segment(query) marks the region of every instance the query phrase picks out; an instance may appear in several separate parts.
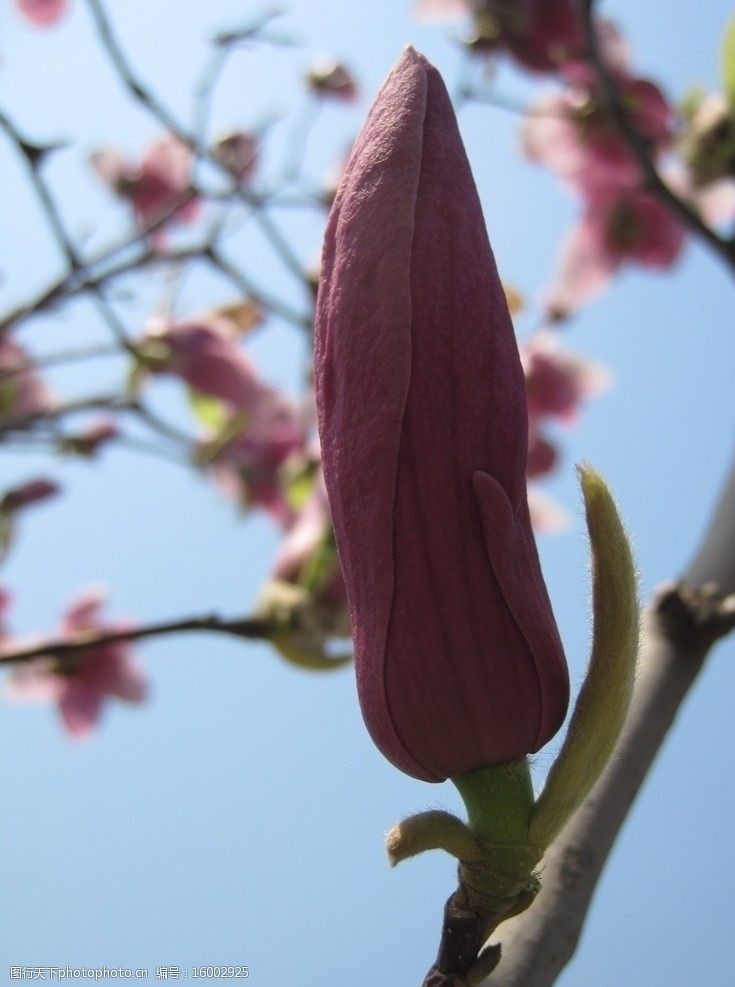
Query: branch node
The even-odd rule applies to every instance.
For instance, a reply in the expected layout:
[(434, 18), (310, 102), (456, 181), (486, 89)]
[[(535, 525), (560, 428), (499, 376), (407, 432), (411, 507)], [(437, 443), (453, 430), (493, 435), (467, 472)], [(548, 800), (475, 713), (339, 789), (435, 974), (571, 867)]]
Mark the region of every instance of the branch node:
[(682, 581), (663, 585), (658, 591), (653, 609), (662, 634), (673, 643), (697, 649), (708, 649), (719, 639), (735, 629), (735, 594), (722, 594), (717, 584), (710, 582), (698, 587), (692, 587)]

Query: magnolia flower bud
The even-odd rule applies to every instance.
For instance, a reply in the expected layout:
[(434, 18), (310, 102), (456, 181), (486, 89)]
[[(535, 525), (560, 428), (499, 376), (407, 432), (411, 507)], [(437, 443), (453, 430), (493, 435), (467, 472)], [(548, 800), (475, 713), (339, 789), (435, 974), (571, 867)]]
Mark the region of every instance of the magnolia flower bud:
[(480, 204), (447, 92), (436, 69), (408, 47), (384, 85), (358, 139), (331, 212), (325, 239), (316, 326), (316, 387), (325, 476), (352, 614), (359, 696), (365, 721), (378, 747), (399, 769), (432, 782), (520, 759), (544, 745), (559, 730), (568, 704), (568, 677), (563, 652), (543, 580), (529, 520), (525, 483), (528, 431), (524, 379), (508, 309), (485, 230)]

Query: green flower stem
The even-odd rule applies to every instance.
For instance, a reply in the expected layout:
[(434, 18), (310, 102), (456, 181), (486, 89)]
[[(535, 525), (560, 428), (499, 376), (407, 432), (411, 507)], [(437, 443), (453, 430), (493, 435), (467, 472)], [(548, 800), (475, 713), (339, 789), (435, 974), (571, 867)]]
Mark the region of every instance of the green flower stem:
[(473, 855), (460, 858), (457, 889), (446, 903), (442, 936), (437, 958), (424, 982), (424, 987), (454, 983), (478, 984), (493, 968), (500, 956), (497, 946), (483, 947), (498, 924), (528, 908), (540, 888), (533, 870), (541, 855), (540, 849), (529, 844), (529, 826), (534, 800), (528, 761), (524, 759), (518, 762), (483, 769), (452, 779), (464, 801), (468, 816), (468, 835), (474, 837), (479, 854), (472, 843)]
[(531, 811), (534, 803), (533, 790), (528, 762), (526, 758), (518, 762), (486, 768), (452, 779), (460, 793), (467, 809), (469, 826), (478, 838), (489, 844), (517, 844), (526, 842)]
[(541, 849), (529, 843), (529, 825), (534, 803), (534, 795), (528, 762), (525, 758), (518, 762), (481, 769), (452, 780), (463, 798), (467, 811), (469, 828), (485, 847), (481, 866), (464, 867), (461, 875), (464, 880), (484, 893), (506, 895), (527, 883), (542, 853)]

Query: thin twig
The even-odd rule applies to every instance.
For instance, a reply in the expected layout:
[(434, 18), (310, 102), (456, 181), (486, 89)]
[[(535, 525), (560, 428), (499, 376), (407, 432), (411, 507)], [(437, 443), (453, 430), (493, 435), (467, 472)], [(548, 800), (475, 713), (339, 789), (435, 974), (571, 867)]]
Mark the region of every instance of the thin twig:
[(22, 136), (6, 115), (0, 111), (0, 125), (15, 145), (18, 152), (25, 162), (30, 181), (57, 245), (71, 272), (75, 271), (79, 265), (76, 249), (65, 228), (55, 201), (41, 174), (41, 166), (44, 149), (33, 148)]
[(4, 315), (0, 321), (0, 334), (8, 331), (24, 319), (39, 313), (119, 274), (143, 266), (157, 255), (148, 243), (142, 254), (132, 259), (126, 258), (114, 269), (103, 274), (94, 274), (95, 270), (110, 262), (119, 254), (130, 250), (139, 244), (145, 244), (151, 234), (162, 228), (174, 213), (197, 196), (197, 191), (191, 188), (175, 198), (160, 216), (110, 246), (105, 248), (86, 260), (80, 260), (76, 268), (55, 281), (33, 298), (23, 303)]
[(0, 418), (0, 433), (10, 432), (25, 431), (37, 423), (58, 421), (69, 416), (93, 410), (103, 410), (111, 412), (125, 411), (133, 409), (133, 404), (130, 398), (116, 394), (103, 394), (73, 400), (63, 403), (57, 404), (23, 415), (7, 416)]
[(268, 636), (269, 624), (260, 618), (250, 616), (226, 620), (212, 614), (154, 623), (115, 631), (86, 631), (62, 638), (52, 639), (23, 648), (13, 649), (6, 644), (0, 654), (0, 665), (18, 664), (42, 657), (63, 657), (82, 653), (90, 649), (119, 643), (184, 632), (218, 632), (246, 639), (263, 639)]
[(87, 0), (91, 15), (102, 43), (118, 73), (121, 80), (132, 96), (173, 135), (192, 151), (196, 158), (205, 161), (214, 167), (232, 182), (232, 194), (254, 209), (255, 219), (285, 266), (302, 285), (309, 285), (303, 266), (276, 224), (263, 206), (263, 200), (241, 186), (237, 179), (219, 159), (197, 141), (196, 136), (187, 130), (155, 95), (152, 90), (141, 82), (133, 70), (115, 36), (101, 0)]
[(130, 398), (127, 409), (136, 415), (155, 432), (169, 439), (178, 445), (189, 449), (193, 448), (196, 441), (179, 429), (164, 420), (138, 397)]
[(290, 306), (254, 285), (250, 278), (233, 263), (226, 258), (220, 250), (213, 247), (206, 253), (206, 259), (241, 291), (255, 300), (268, 310), (301, 329), (311, 330), (312, 324), (311, 316), (301, 314)]
[(116, 345), (107, 343), (67, 349), (43, 354), (33, 359), (24, 360), (9, 368), (0, 369), (0, 384), (3, 380), (32, 371), (49, 368), (68, 363), (77, 363), (89, 360), (120, 355), (120, 348)]

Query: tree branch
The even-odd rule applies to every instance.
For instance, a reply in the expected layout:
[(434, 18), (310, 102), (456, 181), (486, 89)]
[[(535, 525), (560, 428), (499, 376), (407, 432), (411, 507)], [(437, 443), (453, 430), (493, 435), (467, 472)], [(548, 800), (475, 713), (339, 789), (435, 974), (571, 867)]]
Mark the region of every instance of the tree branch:
[(252, 209), (254, 218), (287, 270), (308, 290), (308, 280), (303, 266), (265, 207), (266, 200), (249, 192), (220, 160), (198, 141), (196, 135), (187, 130), (155, 95), (151, 89), (142, 84), (134, 72), (114, 34), (111, 24), (101, 0), (87, 0), (87, 4), (102, 44), (117, 72), (121, 81), (133, 98), (139, 103), (169, 131), (191, 150), (197, 158), (205, 161), (233, 182), (231, 193)]
[(657, 591), (644, 614), (641, 666), (626, 727), (610, 764), (585, 804), (581, 807), (543, 859), (541, 893), (527, 912), (499, 928), (504, 953), (496, 971), (486, 983), (495, 987), (550, 987), (574, 954), (594, 890), (614, 841), (681, 706), (698, 675), (713, 644), (735, 626), (735, 463), (699, 549), (679, 582)]
[(5, 114), (0, 112), (0, 126), (6, 133), (25, 162), (30, 181), (58, 248), (67, 264), (69, 272), (73, 273), (79, 266), (76, 247), (71, 240), (66, 230), (56, 203), (40, 171), (44, 156), (52, 149), (43, 147), (39, 148), (26, 141)]
[(184, 632), (218, 632), (246, 639), (263, 639), (268, 637), (269, 624), (261, 618), (247, 617), (225, 620), (213, 613), (200, 616), (156, 623), (113, 631), (85, 631), (72, 636), (44, 641), (25, 648), (12, 649), (7, 643), (0, 653), (0, 665), (21, 664), (43, 656), (61, 658), (84, 653), (88, 650), (113, 644)]

